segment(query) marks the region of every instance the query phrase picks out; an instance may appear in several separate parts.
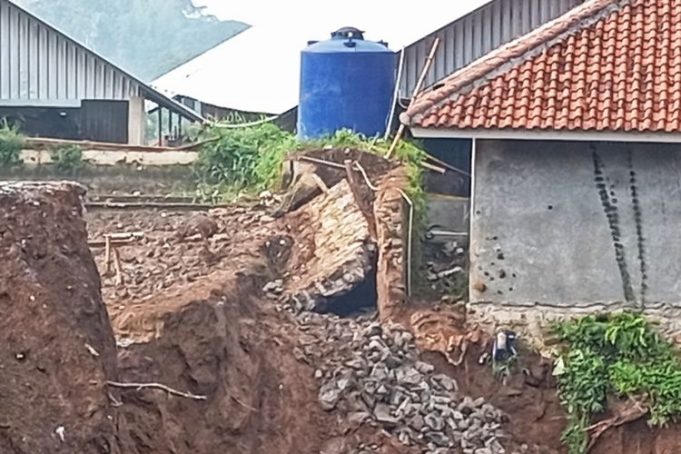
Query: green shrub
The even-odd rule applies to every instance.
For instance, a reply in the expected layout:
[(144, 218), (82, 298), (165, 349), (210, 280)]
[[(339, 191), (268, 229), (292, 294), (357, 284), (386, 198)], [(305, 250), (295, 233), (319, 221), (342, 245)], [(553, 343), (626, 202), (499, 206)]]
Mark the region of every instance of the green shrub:
[(295, 148), (297, 143), (293, 135), (282, 130), (272, 124), (267, 123), (256, 126), (243, 128), (222, 128), (218, 126), (210, 126), (201, 133), (201, 140), (213, 139), (201, 148), (198, 159), (195, 165), (195, 172), (201, 184), (216, 185), (227, 185), (239, 188), (263, 189), (273, 184), (281, 170), (283, 160), (287, 153)]
[(84, 166), (83, 155), (82, 149), (76, 145), (64, 145), (58, 147), (52, 151), (51, 158), (56, 170), (60, 173), (73, 176), (77, 175)]
[(5, 118), (0, 119), (0, 167), (5, 168), (11, 168), (22, 164), (21, 153), (23, 147), (24, 139), (23, 135), (20, 132), (18, 127), (9, 124)]
[(681, 416), (681, 363), (676, 351), (670, 343), (663, 340), (646, 319), (639, 314), (625, 313), (602, 316), (590, 316), (556, 325), (553, 330), (566, 345), (557, 362), (563, 366), (558, 376), (560, 398), (568, 414), (568, 426), (563, 435), (563, 441), (567, 444), (570, 454), (585, 454), (588, 441), (587, 429), (593, 415), (605, 412), (608, 395), (638, 400), (649, 409), (649, 425), (663, 426)]

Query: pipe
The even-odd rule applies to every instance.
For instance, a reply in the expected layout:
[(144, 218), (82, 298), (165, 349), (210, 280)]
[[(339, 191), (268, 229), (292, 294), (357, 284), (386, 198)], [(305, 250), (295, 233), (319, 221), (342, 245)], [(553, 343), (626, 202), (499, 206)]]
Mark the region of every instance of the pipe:
[(411, 298), (411, 292), (412, 284), (411, 279), (412, 271), (411, 266), (412, 268), (412, 246), (413, 224), (413, 219), (414, 207), (413, 203), (406, 194), (403, 190), (399, 189), (398, 190), (404, 199), (410, 206), (409, 215), (407, 247), (407, 291), (407, 296)]
[(238, 129), (250, 127), (259, 125), (271, 122), (281, 117), (283, 114), (273, 116), (269, 117), (259, 120), (248, 123), (228, 124), (212, 123), (212, 126), (223, 129)]
[(397, 104), (398, 104), (399, 91), (402, 78), (405, 51), (406, 47), (403, 47), (400, 53), (400, 57), (398, 65), (398, 71), (394, 93), (393, 99), (386, 129), (384, 136), (384, 140), (388, 140), (391, 132), (392, 126)]
[(354, 164), (355, 166), (360, 172), (363, 176), (365, 181), (370, 189), (375, 192), (379, 189), (378, 188), (372, 184), (365, 170), (359, 163), (359, 162), (355, 161)]

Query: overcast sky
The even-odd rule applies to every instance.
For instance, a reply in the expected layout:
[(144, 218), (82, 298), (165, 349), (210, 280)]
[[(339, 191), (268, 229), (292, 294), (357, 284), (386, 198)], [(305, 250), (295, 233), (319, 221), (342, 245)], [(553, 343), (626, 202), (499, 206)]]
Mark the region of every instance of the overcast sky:
[[(334, 29), (344, 26), (370, 27), (386, 29), (392, 20), (402, 26), (407, 22), (419, 31), (436, 26), (441, 26), (487, 2), (487, 0), (420, 0), (416, 2), (404, 2), (392, 0), (344, 0), (340, 1), (320, 0), (194, 0), (195, 4), (208, 7), (208, 11), (222, 19), (238, 20), (255, 25), (276, 24), (311, 29), (311, 20), (322, 29)], [(324, 37), (310, 37), (319, 39)]]

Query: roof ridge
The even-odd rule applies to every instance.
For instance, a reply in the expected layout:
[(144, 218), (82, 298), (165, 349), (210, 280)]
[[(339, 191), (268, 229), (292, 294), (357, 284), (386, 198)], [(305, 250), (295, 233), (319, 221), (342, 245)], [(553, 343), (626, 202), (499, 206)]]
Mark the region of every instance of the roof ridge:
[(507, 70), (520, 64), (527, 59), (534, 57), (533, 51), (543, 50), (554, 42), (563, 39), (565, 35), (574, 33), (619, 10), (633, 0), (587, 0), (587, 1), (553, 20), (493, 51), (454, 73), (443, 81), (444, 85), (421, 96), (416, 98), (414, 103), (405, 112), (400, 115), (400, 120), (407, 125), (420, 121), (431, 108), (450, 98), (455, 94), (483, 79), (487, 80), (491, 75), (501, 70)]

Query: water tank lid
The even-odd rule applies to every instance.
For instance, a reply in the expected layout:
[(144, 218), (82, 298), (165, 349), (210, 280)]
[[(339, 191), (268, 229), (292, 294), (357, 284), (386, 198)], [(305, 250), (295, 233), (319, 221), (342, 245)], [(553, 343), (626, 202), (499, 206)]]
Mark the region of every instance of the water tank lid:
[(343, 27), (331, 33), (332, 39), (351, 39), (364, 40), (364, 31), (359, 30), (358, 28), (352, 27)]
[(392, 53), (387, 44), (383, 41), (379, 42), (367, 41), (364, 38), (364, 31), (354, 27), (343, 27), (331, 33), (331, 39), (319, 42), (313, 41), (308, 41), (308, 47), (303, 51), (306, 53), (344, 53), (348, 52), (371, 53)]

